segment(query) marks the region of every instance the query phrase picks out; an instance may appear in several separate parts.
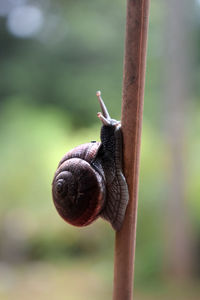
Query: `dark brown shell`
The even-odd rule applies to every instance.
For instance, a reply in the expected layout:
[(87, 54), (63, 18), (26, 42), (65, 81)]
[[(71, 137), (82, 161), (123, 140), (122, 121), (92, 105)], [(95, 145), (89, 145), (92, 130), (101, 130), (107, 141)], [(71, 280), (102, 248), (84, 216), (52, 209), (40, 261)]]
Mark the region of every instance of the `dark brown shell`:
[(84, 226), (88, 225), (98, 217), (102, 210), (105, 204), (105, 184), (103, 176), (96, 169), (91, 166), (91, 163), (95, 157), (101, 143), (94, 142), (81, 145), (75, 148), (66, 154), (60, 162), (54, 177), (52, 187), (53, 200), (56, 208), (61, 217), (67, 222), (76, 226)]

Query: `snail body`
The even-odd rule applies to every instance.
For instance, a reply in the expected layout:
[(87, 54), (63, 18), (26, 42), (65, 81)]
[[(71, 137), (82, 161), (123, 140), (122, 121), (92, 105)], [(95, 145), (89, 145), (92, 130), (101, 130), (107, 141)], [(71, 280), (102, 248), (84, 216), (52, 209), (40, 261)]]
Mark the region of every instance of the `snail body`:
[(129, 198), (128, 189), (125, 178), (122, 171), (122, 141), (121, 122), (111, 119), (99, 92), (97, 93), (102, 112), (97, 114), (103, 124), (101, 130), (101, 143), (93, 141), (76, 147), (63, 156), (59, 164), (54, 177), (52, 185), (52, 190), (53, 200), (56, 208), (61, 217), (67, 222), (76, 226), (87, 226), (100, 216), (110, 222), (113, 228), (117, 231), (121, 228)]

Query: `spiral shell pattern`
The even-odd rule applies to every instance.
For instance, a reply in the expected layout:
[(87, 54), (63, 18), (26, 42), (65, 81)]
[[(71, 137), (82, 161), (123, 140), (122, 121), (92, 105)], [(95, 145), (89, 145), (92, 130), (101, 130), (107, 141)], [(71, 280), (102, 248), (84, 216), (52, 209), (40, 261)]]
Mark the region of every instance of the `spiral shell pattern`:
[(84, 226), (88, 225), (98, 217), (102, 210), (105, 204), (105, 182), (103, 176), (96, 169), (91, 166), (91, 162), (95, 156), (100, 144), (95, 142), (81, 145), (75, 148), (66, 154), (61, 161), (55, 174), (52, 185), (53, 200), (56, 208), (61, 217), (67, 222), (76, 226)]

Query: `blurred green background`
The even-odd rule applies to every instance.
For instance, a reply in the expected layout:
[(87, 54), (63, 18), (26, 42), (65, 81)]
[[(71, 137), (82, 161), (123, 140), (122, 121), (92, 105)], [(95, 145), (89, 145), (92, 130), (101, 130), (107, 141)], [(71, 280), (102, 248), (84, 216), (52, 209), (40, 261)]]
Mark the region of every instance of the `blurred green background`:
[[(75, 228), (65, 223), (58, 215), (54, 208), (51, 196), (51, 182), (58, 163), (65, 152), (79, 144), (99, 139), (100, 124), (95, 114), (99, 109), (95, 94), (96, 90), (101, 90), (104, 99), (113, 117), (120, 120), (125, 25), (126, 1), (36, 0), (0, 0), (0, 68), (1, 72), (0, 87), (0, 269), (0, 299), (67, 299), (71, 300), (112, 299), (114, 233), (108, 224), (100, 220), (86, 228)], [(199, 299), (200, 291), (200, 160), (200, 84), (200, 1), (172, 0), (151, 0), (150, 19), (142, 144), (135, 272), (135, 298), (139, 300), (146, 299)]]

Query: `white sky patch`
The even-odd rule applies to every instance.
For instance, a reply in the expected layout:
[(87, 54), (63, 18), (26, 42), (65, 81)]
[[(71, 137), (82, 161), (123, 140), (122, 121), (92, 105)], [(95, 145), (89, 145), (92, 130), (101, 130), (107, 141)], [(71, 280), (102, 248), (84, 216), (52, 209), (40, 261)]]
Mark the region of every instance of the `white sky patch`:
[(31, 37), (40, 31), (41, 28), (43, 24), (44, 19), (43, 16), (42, 11), (37, 7), (29, 5), (25, 5), (27, 6), (19, 6), (15, 8), (12, 9), (8, 15), (7, 22), (7, 26), (9, 31), (14, 35), (18, 37), (24, 38)]

